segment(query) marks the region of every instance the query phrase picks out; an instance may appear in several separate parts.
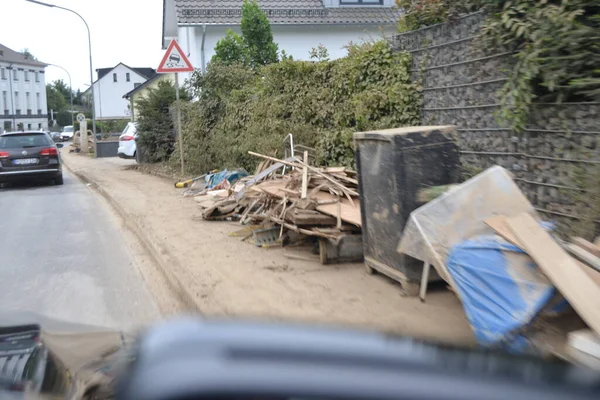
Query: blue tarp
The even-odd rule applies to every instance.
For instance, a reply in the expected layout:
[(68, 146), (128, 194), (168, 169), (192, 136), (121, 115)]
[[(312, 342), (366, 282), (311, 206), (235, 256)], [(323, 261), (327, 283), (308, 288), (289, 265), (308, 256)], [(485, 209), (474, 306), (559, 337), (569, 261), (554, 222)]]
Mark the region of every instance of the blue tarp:
[(447, 267), (457, 286), (466, 315), (480, 345), (501, 347), (514, 352), (521, 352), (527, 350), (528, 342), (519, 332), (520, 328), (526, 326), (555, 295), (557, 291), (528, 255), (515, 246), (494, 235), (485, 235), (464, 241), (452, 247), (447, 260)]
[(209, 189), (213, 188), (226, 179), (232, 184), (238, 180), (248, 175), (247, 171), (243, 169), (239, 169), (232, 171), (226, 169), (215, 173), (207, 175), (205, 178), (206, 184), (205, 188)]

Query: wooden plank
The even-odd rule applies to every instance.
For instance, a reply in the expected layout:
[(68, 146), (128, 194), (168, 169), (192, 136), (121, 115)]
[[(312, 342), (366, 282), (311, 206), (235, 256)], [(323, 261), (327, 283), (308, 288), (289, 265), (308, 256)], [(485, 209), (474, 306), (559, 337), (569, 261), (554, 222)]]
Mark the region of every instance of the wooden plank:
[(580, 247), (586, 251), (590, 253), (596, 257), (600, 257), (600, 247), (582, 238), (578, 237), (574, 237), (570, 239), (572, 243)]
[(513, 233), (507, 223), (508, 217), (502, 215), (498, 215), (484, 220), (484, 223), (491, 227), (497, 234), (506, 240), (510, 243), (522, 249), (523, 249), (523, 244), (519, 240)]
[[(304, 167), (302, 171), (302, 176), (301, 195), (301, 199), (306, 199), (308, 190), (308, 168)], [(304, 163), (308, 165), (308, 151), (304, 151)]]
[(285, 216), (285, 219), (299, 226), (303, 225), (318, 226), (335, 226), (336, 222), (335, 218), (315, 211), (301, 210), (295, 209), (287, 212)]
[[(338, 212), (336, 197), (330, 194), (321, 191), (317, 191), (308, 196), (310, 197), (318, 202), (325, 202), (336, 201), (331, 204), (322, 204), (317, 206), (315, 210), (337, 218)], [(352, 205), (346, 198), (340, 198), (341, 207), (341, 219), (346, 222), (360, 227), (362, 224), (360, 208), (357, 204)], [(287, 185), (287, 181), (277, 180), (275, 181), (268, 181), (257, 185), (257, 188), (267, 193), (277, 197), (282, 198), (287, 194), (282, 189)], [(353, 203), (357, 203), (359, 201), (353, 201)]]
[(580, 316), (596, 333), (600, 333), (600, 288), (552, 238), (547, 232), (542, 229), (532, 216), (526, 213), (522, 213), (516, 217), (510, 218), (506, 221), (510, 229), (523, 245), (527, 252), (570, 303)]
[(338, 182), (330, 176), (321, 172), (316, 168), (304, 163), (305, 162), (299, 160), (295, 163), (277, 159), (273, 157), (266, 156), (261, 154), (249, 151), (248, 154), (255, 156), (264, 158), (298, 168), (306, 167), (311, 171), (321, 176), (332, 183), (338, 187), (343, 191), (349, 195), (355, 196), (359, 196), (358, 192), (355, 191), (346, 187), (342, 184)]
[(571, 243), (565, 244), (565, 249), (573, 256), (580, 261), (594, 269), (600, 272), (600, 258), (597, 257), (578, 246)]
[(588, 354), (592, 356), (600, 359), (600, 336), (588, 329), (582, 329), (584, 330), (573, 331), (568, 334), (568, 345), (584, 353)]
[[(339, 210), (339, 214), (342, 220), (348, 223), (361, 227), (362, 225), (360, 207), (351, 205), (346, 198), (340, 198)], [(333, 204), (326, 204), (318, 205), (316, 209), (319, 211), (337, 218), (338, 212), (338, 203)], [(335, 197), (327, 193), (319, 192), (312, 196), (319, 201), (333, 200)]]
[[(524, 251), (526, 250), (523, 244), (513, 233), (507, 223), (508, 217), (501, 215), (490, 218), (484, 221), (489, 226), (499, 235), (512, 244), (520, 248)], [(576, 260), (575, 260), (580, 269), (593, 280), (596, 284), (600, 285), (600, 272), (599, 272)]]

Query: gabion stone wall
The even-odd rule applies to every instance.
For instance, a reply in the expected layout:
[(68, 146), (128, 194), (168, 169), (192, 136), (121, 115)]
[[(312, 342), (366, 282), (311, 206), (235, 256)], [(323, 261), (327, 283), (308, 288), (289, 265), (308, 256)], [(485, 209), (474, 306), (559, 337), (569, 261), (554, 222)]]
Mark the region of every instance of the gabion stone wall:
[(568, 234), (584, 219), (590, 219), (589, 213), (582, 212), (590, 190), (598, 191), (600, 188), (589, 188), (591, 177), (600, 173), (600, 103), (536, 104), (526, 131), (518, 135), (500, 124), (495, 114), (499, 108), (497, 93), (506, 81), (507, 71), (512, 65), (514, 53), (505, 51), (494, 52), (481, 46), (480, 29), (485, 17), (482, 13), (473, 13), (454, 23), (446, 23), (390, 37), (389, 41), (397, 51), (409, 51), (413, 56), (413, 78), (423, 80), (423, 101), (422, 124), (451, 124), (457, 126), (460, 134), (461, 162), (464, 176), (468, 177), (496, 164), (509, 169), (514, 175), (519, 185), (538, 210), (547, 218), (556, 220), (562, 233)]

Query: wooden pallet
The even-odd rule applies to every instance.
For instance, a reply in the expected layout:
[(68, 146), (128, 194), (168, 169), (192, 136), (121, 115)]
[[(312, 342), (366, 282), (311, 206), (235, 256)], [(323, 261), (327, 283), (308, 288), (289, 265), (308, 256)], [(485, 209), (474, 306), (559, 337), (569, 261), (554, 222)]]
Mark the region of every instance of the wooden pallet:
[(367, 274), (372, 275), (376, 273), (380, 273), (401, 284), (402, 294), (406, 296), (415, 296), (419, 295), (420, 283), (417, 281), (409, 280), (406, 275), (399, 271), (370, 257), (365, 256), (365, 265)]

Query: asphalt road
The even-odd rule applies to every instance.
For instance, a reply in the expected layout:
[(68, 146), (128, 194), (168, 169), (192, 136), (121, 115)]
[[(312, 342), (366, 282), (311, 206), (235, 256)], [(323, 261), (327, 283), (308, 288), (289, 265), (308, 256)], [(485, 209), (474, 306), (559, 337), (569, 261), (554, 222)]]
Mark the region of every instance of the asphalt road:
[(89, 324), (126, 329), (131, 329), (146, 324), (159, 317), (159, 311), (146, 286), (126, 242), (120, 232), (122, 228), (106, 204), (83, 183), (64, 170), (65, 181), (63, 186), (53, 186), (45, 184), (20, 184), (0, 191), (0, 309), (33, 311), (49, 317)]

